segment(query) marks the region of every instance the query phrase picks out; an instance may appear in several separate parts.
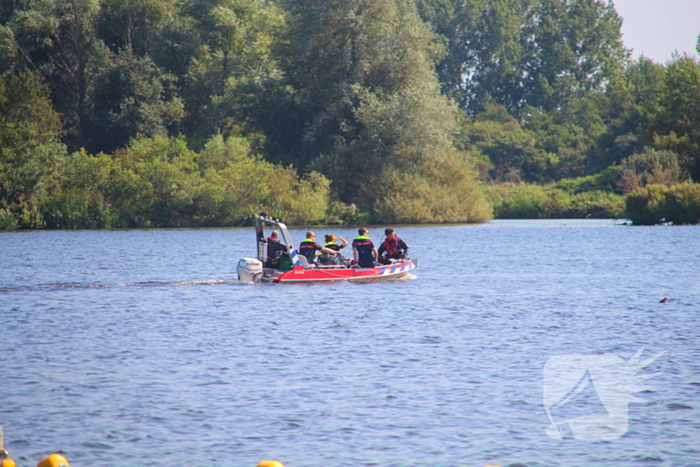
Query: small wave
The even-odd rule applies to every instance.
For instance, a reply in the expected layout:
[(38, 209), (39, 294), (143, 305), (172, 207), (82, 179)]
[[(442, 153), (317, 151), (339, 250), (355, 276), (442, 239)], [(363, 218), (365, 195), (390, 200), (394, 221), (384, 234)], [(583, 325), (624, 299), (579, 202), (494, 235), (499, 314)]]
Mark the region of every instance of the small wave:
[(104, 284), (56, 283), (58, 284), (46, 284), (6, 287), (0, 287), (0, 292), (35, 291), (57, 290), (68, 289), (94, 289), (124, 287), (161, 287), (191, 285), (209, 285), (232, 284), (246, 284), (238, 280), (220, 279), (210, 279), (208, 280), (198, 280), (190, 281), (168, 282), (153, 281), (130, 283)]
[(221, 280), (209, 279), (211, 280), (198, 281), (194, 281), (176, 282), (164, 284), (167, 285), (206, 285), (229, 284), (243, 284), (243, 282), (236, 280)]
[(663, 459), (658, 457), (652, 456), (647, 456), (638, 460), (640, 461), (638, 462), (663, 462)]
[(669, 403), (671, 404), (667, 404), (667, 408), (671, 409), (672, 410), (676, 410), (693, 409), (693, 407), (686, 405), (678, 403)]

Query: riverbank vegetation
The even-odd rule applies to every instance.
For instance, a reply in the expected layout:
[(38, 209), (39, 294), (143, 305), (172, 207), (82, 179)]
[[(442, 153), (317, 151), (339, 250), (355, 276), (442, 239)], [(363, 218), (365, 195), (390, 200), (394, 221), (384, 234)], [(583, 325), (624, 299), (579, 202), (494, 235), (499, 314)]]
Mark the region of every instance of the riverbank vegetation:
[(261, 210), (293, 223), (413, 223), (480, 222), (493, 218), (628, 217), (636, 224), (698, 222), (700, 163), (700, 67), (694, 57), (674, 56), (664, 65), (642, 57), (633, 60), (621, 43), (620, 18), (609, 2), (582, 0), (371, 0), (46, 0), (39, 2), (20, 0), (0, 5), (0, 229), (221, 226), (245, 225)]

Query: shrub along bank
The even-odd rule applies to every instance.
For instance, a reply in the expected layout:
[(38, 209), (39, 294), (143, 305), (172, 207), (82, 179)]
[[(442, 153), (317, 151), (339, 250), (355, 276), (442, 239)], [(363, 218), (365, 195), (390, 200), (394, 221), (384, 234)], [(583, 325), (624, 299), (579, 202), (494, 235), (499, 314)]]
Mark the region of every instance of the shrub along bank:
[(630, 219), (634, 225), (652, 225), (664, 222), (676, 224), (700, 224), (700, 184), (683, 183), (670, 186), (652, 184), (638, 188), (624, 196), (610, 191), (597, 190), (574, 193), (553, 185), (544, 186), (527, 184), (488, 184), (485, 189), (487, 199), (493, 204), (494, 218), (507, 219), (595, 218), (621, 218)]

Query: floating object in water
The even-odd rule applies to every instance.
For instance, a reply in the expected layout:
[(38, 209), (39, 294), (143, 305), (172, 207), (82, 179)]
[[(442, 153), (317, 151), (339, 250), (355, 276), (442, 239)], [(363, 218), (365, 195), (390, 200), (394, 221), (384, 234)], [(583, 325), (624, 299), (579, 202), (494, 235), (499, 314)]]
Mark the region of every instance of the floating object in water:
[(4, 433), (2, 425), (0, 425), (0, 467), (15, 467), (16, 465), (14, 460), (9, 457), (9, 453), (4, 448)]
[(66, 458), (62, 454), (54, 453), (44, 458), (38, 463), (37, 467), (70, 467), (70, 465)]
[(669, 299), (668, 297), (664, 297), (659, 303), (666, 303), (670, 300)]
[(0, 467), (16, 467), (15, 461), (11, 458), (9, 457), (9, 453), (5, 450), (4, 449), (0, 449)]
[(258, 463), (257, 467), (283, 467), (285, 466), (281, 463), (277, 461), (271, 460), (263, 460)]

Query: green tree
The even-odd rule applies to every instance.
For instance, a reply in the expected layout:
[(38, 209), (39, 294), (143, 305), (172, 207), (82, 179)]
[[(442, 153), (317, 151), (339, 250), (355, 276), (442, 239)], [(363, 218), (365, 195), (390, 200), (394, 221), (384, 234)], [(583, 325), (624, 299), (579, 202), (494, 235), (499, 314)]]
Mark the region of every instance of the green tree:
[(12, 31), (9, 27), (5, 26), (0, 23), (0, 77), (3, 77), (13, 70), (17, 61), (17, 56), (18, 48), (14, 39), (14, 35)]
[(41, 2), (31, 3), (20, 2), (22, 7), (16, 9), (10, 23), (14, 31), (17, 43), (24, 61), (23, 66), (39, 71), (43, 78), (49, 83), (54, 107), (61, 114), (65, 131), (64, 138), (70, 149), (74, 150), (85, 145), (86, 141), (85, 136), (87, 124), (87, 102), (92, 82), (100, 63), (104, 58), (104, 46), (96, 37), (96, 20), (99, 9), (98, 0), (46, 0)]
[(172, 84), (172, 77), (162, 73), (149, 57), (138, 58), (128, 49), (124, 49), (115, 57), (113, 65), (97, 78), (94, 92), (91, 97), (91, 137), (87, 145), (88, 150), (95, 153), (101, 151), (110, 152), (123, 147), (132, 139), (140, 135), (148, 137), (167, 134), (183, 117), (182, 100), (177, 96)]
[[(179, 73), (180, 94), (184, 100), (185, 112), (182, 128), (194, 146), (200, 147), (216, 132), (234, 134), (238, 131), (244, 132), (249, 129), (238, 113), (228, 111), (226, 105), (238, 107), (237, 93), (246, 101), (252, 88), (239, 93), (238, 88), (255, 79), (275, 82), (283, 80), (272, 48), (279, 42), (284, 29), (284, 17), (274, 3), (261, 0), (189, 0), (182, 3), (181, 12), (154, 51), (154, 59), (166, 69)], [(225, 96), (225, 105), (220, 105)]]
[[(600, 0), (473, 0), (452, 3), (452, 14), (443, 13), (449, 6), (447, 1), (423, 1), (423, 11), (429, 11), (428, 19), (438, 22), (436, 29), (448, 42), (448, 52), (438, 67), (443, 89), (473, 115), (481, 111), (486, 104), (504, 105), (514, 115), (527, 106), (547, 110), (556, 109), (573, 95), (600, 90), (619, 73), (628, 53), (622, 46), (620, 31), (621, 20), (610, 3)], [(427, 3), (440, 8), (425, 9)]]
[(655, 137), (654, 146), (658, 149), (665, 149), (678, 153), (681, 168), (687, 171), (693, 180), (700, 180), (700, 66), (694, 58), (685, 56), (678, 58), (667, 64), (664, 87), (659, 100), (659, 109), (650, 125), (649, 130)]
[(178, 12), (177, 3), (172, 0), (100, 0), (101, 5), (98, 23), (99, 36), (114, 54), (123, 49), (129, 49), (138, 57), (152, 55), (151, 50), (158, 41), (163, 31), (171, 22), (174, 14)]
[(589, 161), (591, 154), (597, 150), (597, 143), (606, 131), (605, 123), (601, 116), (597, 100), (585, 97), (571, 97), (558, 110), (546, 112), (532, 108), (525, 109), (524, 127), (534, 133), (537, 139), (537, 147), (546, 152), (555, 156), (554, 163), (550, 172), (553, 180), (582, 176), (590, 172)]
[(40, 227), (42, 222), (39, 212), (39, 206), (49, 190), (55, 183), (57, 169), (65, 153), (65, 147), (59, 142), (61, 131), (60, 121), (56, 112), (51, 107), (47, 90), (35, 73), (24, 72), (10, 78), (7, 82), (0, 80), (0, 208), (15, 215), (18, 225), (26, 227)]
[(665, 70), (663, 66), (655, 63), (650, 59), (640, 56), (638, 60), (627, 63), (624, 74), (614, 80), (607, 86), (605, 94), (596, 95), (598, 111), (606, 127), (605, 131), (598, 140), (596, 148), (588, 153), (588, 164), (590, 170), (598, 171), (615, 164), (634, 153), (642, 151), (645, 145), (649, 144), (654, 140), (646, 134), (645, 130), (656, 111), (663, 86)]
[(486, 106), (486, 110), (464, 125), (460, 135), (462, 148), (479, 152), (488, 157), (489, 161), (487, 168), (486, 179), (501, 182), (542, 182), (551, 180), (553, 168), (557, 161), (553, 153), (548, 153), (537, 147), (537, 141), (534, 133), (521, 127), (520, 123), (508, 113), (504, 106)]
[[(315, 158), (311, 167), (318, 168), (333, 180), (333, 188), (342, 201), (354, 203), (371, 213), (376, 220), (389, 221), (441, 222), (482, 220), (491, 215), (480, 193), (470, 161), (455, 150), (452, 136), (455, 130), (456, 110), (439, 92), (438, 84), (432, 69), (437, 54), (432, 35), (419, 18), (413, 2), (400, 0), (371, 1), (367, 0), (299, 1), (282, 2), (289, 13), (289, 46), (285, 68), (291, 82), (298, 90), (298, 101), (304, 112), (301, 117), (305, 123), (303, 162)], [(462, 196), (460, 205), (437, 194), (438, 187), (446, 188), (448, 178), (453, 192)]]

